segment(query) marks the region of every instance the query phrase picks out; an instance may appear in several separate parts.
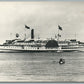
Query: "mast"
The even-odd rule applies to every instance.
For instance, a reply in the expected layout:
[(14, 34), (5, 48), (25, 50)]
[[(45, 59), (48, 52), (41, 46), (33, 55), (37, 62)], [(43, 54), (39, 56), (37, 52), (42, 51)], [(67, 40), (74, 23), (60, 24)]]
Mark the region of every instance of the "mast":
[(59, 30), (62, 31), (62, 27), (58, 25), (58, 35), (56, 36), (58, 36), (57, 40), (59, 45), (59, 37), (61, 37), (60, 33), (59, 35)]
[(59, 27), (58, 29), (57, 40), (59, 44)]
[[(28, 29), (29, 30), (30, 28), (29, 26), (25, 25), (25, 29)], [(26, 33), (25, 33), (25, 37), (24, 40), (26, 40), (27, 36), (26, 36)], [(26, 31), (25, 32), (26, 32)]]
[(26, 39), (26, 34), (23, 35), (25, 35), (24, 42)]

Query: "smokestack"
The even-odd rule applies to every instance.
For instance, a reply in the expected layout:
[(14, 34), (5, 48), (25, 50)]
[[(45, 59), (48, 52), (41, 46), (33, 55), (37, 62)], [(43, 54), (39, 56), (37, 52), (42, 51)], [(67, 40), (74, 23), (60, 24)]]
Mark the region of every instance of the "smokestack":
[(31, 32), (31, 39), (34, 39), (34, 29), (32, 29)]

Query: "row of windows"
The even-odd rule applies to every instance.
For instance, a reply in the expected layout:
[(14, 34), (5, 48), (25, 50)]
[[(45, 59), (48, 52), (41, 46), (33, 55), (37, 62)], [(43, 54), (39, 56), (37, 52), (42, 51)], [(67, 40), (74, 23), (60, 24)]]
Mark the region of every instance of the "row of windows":
[(35, 44), (27, 43), (16, 43), (13, 45), (46, 45), (42, 43), (41, 44), (37, 44), (33, 43)]
[[(33, 47), (29, 46), (31, 47), (27, 46), (0, 46), (0, 48), (4, 48), (13, 49), (39, 49), (39, 47)], [(42, 48), (42, 47), (41, 46), (41, 48)]]
[(19, 46), (0, 46), (0, 48), (22, 48)]

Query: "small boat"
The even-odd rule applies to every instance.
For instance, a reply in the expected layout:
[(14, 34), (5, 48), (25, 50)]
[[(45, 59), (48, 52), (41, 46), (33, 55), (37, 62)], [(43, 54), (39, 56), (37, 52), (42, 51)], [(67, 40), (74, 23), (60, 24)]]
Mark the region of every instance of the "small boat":
[(59, 64), (65, 64), (65, 59), (61, 58), (60, 57)]

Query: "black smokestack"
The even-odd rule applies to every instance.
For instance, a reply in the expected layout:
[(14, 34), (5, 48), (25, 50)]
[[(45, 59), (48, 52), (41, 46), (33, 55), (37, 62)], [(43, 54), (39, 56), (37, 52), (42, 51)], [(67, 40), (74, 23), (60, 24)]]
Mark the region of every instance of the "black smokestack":
[(31, 39), (34, 39), (34, 29), (32, 29), (31, 32)]

